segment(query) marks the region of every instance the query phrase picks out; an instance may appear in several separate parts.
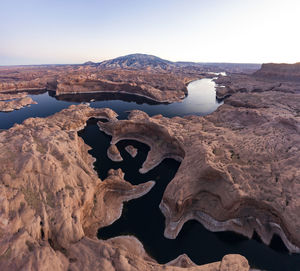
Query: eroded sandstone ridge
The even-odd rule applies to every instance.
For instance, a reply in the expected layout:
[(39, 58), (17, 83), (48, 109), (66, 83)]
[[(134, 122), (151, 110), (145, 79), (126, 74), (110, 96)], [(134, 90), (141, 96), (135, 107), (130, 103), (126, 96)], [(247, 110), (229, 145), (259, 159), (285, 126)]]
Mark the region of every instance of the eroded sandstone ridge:
[(300, 200), (300, 174), (299, 170), (300, 144), (300, 94), (275, 91), (269, 91), (260, 93), (237, 93), (225, 100), (225, 104), (212, 114), (205, 117), (194, 116), (167, 118), (160, 115), (149, 117), (146, 113), (135, 110), (129, 115), (130, 119), (98, 124), (101, 130), (112, 136), (112, 144), (116, 144), (121, 139), (134, 139), (148, 144), (151, 148), (147, 158), (140, 170), (143, 173), (151, 169), (165, 158), (170, 157), (179, 160), (181, 164), (174, 178), (166, 188), (160, 207), (166, 218), (165, 237), (175, 238), (186, 221), (192, 219), (198, 220), (207, 228), (212, 231), (220, 231), (231, 230), (242, 234), (251, 238), (255, 230), (265, 244), (269, 244), (274, 234), (278, 234), (291, 252), (300, 252)]
[(202, 77), (200, 74), (195, 73), (191, 75), (183, 72), (178, 72), (170, 73), (161, 71), (149, 70), (126, 70), (122, 69), (112, 70), (102, 70), (101, 68), (88, 66), (81, 69), (81, 72), (70, 72), (66, 76), (61, 76), (57, 79), (47, 84), (47, 89), (55, 91), (55, 95), (59, 96), (65, 94), (90, 93), (116, 93), (131, 94), (144, 97), (157, 102), (163, 102), (168, 103), (182, 100), (187, 93), (187, 84), (192, 81)]
[(275, 79), (278, 80), (278, 79), (288, 81), (288, 80), (300, 82), (300, 63), (290, 64), (281, 64), (269, 63), (267, 64), (262, 64), (262, 65), (261, 69), (255, 72), (254, 75), (258, 77), (265, 78)]
[(18, 110), (26, 106), (33, 104), (37, 104), (36, 102), (32, 100), (32, 98), (27, 96), (27, 93), (7, 94), (1, 94), (0, 92), (0, 112), (10, 112), (16, 110)]
[(0, 93), (0, 101), (5, 101), (14, 99), (23, 98), (27, 96), (27, 93), (26, 92), (22, 92), (20, 93), (9, 94), (5, 93)]
[(138, 152), (138, 150), (134, 147), (131, 145), (129, 145), (125, 147), (125, 149), (131, 156), (132, 157), (134, 158), (134, 156), (135, 158)]
[(210, 72), (218, 72), (226, 70), (233, 71), (253, 71), (257, 69), (258, 65), (243, 64), (229, 64), (181, 62), (173, 62), (149, 55), (140, 54), (139, 53), (97, 63), (88, 62), (82, 65), (52, 65), (32, 66), (0, 67), (0, 92), (5, 91), (51, 90), (57, 98), (62, 98), (67, 95), (104, 93), (123, 94), (129, 94), (144, 97), (151, 101), (162, 103), (168, 103), (181, 101), (187, 94), (187, 84), (193, 80), (215, 76)]
[(157, 102), (163, 102), (168, 103), (182, 100), (187, 93), (187, 84), (192, 81), (203, 77), (207, 74), (201, 70), (192, 70), (184, 68), (178, 68), (174, 67), (169, 71), (152, 69), (147, 67), (141, 70), (116, 68), (117, 69), (106, 69), (102, 66), (86, 65), (62, 65), (64, 66), (12, 67), (4, 67), (0, 68), (0, 92), (30, 90), (52, 90), (57, 97), (68, 94), (112, 93), (130, 94), (145, 97), (150, 100)]
[(221, 76), (216, 80), (215, 80), (219, 87), (217, 87), (217, 97), (221, 99), (222, 98), (226, 97), (238, 92), (245, 93), (253, 93), (271, 91), (275, 91), (287, 93), (300, 93), (300, 62), (295, 64), (263, 64), (261, 68), (257, 71), (252, 74), (239, 74), (241, 73), (233, 74), (227, 74), (227, 76)]
[(119, 162), (123, 160), (123, 159), (116, 145), (112, 144), (112, 146), (111, 144), (107, 151), (107, 155), (112, 161)]
[(135, 186), (124, 180), (122, 170), (110, 170), (107, 179), (101, 181), (94, 170), (93, 165), (94, 160), (88, 153), (89, 148), (77, 134), (86, 124), (87, 120), (92, 117), (109, 120), (109, 123), (118, 123), (115, 112), (109, 109), (93, 109), (86, 105), (73, 106), (47, 118), (29, 118), (21, 124), (17, 124), (13, 127), (0, 133), (0, 270), (118, 270), (122, 271), (131, 270), (161, 270), (244, 271), (249, 271), (248, 261), (240, 255), (227, 255), (219, 262), (197, 267), (184, 255), (165, 265), (160, 265), (147, 255), (142, 245), (136, 238), (127, 236), (114, 238), (104, 241), (96, 239), (96, 229), (110, 224), (120, 216), (123, 202), (143, 195), (151, 189), (155, 182), (148, 182)]

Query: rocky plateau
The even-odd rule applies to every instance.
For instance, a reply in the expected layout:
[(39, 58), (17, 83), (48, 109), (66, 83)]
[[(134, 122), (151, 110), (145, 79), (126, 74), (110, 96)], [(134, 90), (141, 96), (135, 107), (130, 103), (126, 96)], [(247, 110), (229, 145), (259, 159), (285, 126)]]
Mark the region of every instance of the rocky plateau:
[(87, 94), (94, 93), (120, 93), (131, 94), (144, 97), (157, 102), (167, 103), (182, 100), (188, 92), (186, 87), (189, 82), (207, 75), (204, 70), (191, 70), (183, 68), (177, 68), (172, 66), (168, 71), (161, 69), (148, 68), (140, 69), (111, 68), (101, 65), (72, 65), (52, 66), (15, 67), (0, 67), (0, 93), (26, 91), (30, 90), (32, 91), (45, 90), (52, 91), (58, 97), (65, 94), (70, 94), (75, 95), (79, 93), (83, 93)]
[[(267, 64), (254, 74), (238, 73), (229, 73), (225, 76), (220, 75), (215, 80), (218, 85), (217, 97), (224, 100), (224, 104), (213, 113), (204, 117), (192, 116), (167, 118), (161, 115), (149, 116), (143, 111), (132, 110), (126, 120), (118, 120), (115, 112), (107, 108), (95, 109), (86, 104), (74, 105), (47, 118), (31, 118), (0, 132), (0, 270), (159, 270), (246, 271), (250, 269), (247, 259), (240, 255), (226, 255), (218, 262), (197, 266), (184, 254), (166, 264), (159, 264), (147, 254), (139, 240), (131, 236), (121, 236), (102, 241), (96, 238), (97, 229), (111, 224), (122, 215), (123, 202), (143, 196), (156, 184), (153, 180), (135, 186), (125, 179), (121, 169), (109, 170), (106, 180), (100, 180), (93, 166), (94, 159), (88, 152), (89, 148), (77, 133), (83, 129), (90, 118), (106, 119), (107, 122), (98, 121), (98, 128), (113, 138), (106, 154), (114, 161), (121, 161), (122, 157), (116, 145), (119, 140), (132, 139), (148, 144), (150, 150), (139, 172), (146, 173), (167, 157), (181, 162), (178, 171), (166, 188), (159, 207), (166, 218), (164, 236), (175, 239), (185, 222), (194, 218), (211, 231), (232, 231), (251, 238), (255, 231), (265, 244), (269, 245), (274, 235), (278, 235), (290, 252), (300, 253), (300, 174), (299, 170), (300, 144), (300, 100), (299, 65)], [(181, 100), (187, 94), (186, 85), (192, 80), (208, 76), (208, 70), (195, 64), (168, 62), (164, 60), (135, 55), (110, 61), (80, 65), (21, 67), (0, 67), (0, 111), (11, 111), (34, 102), (23, 90), (52, 90), (55, 95), (104, 92), (130, 93), (161, 102), (172, 102)], [(127, 145), (127, 151), (134, 157), (138, 151)], [(141, 69), (140, 62), (149, 67)]]
[(116, 119), (116, 115), (111, 109), (93, 109), (86, 105), (72, 106), (52, 116), (45, 118), (29, 118), (21, 124), (16, 124), (11, 128), (0, 133), (0, 202), (0, 270), (145, 270), (156, 270), (247, 271), (249, 267), (247, 260), (239, 255), (226, 255), (221, 261), (201, 266), (195, 265), (186, 255), (182, 255), (170, 263), (164, 264), (159, 264), (146, 253), (142, 245), (136, 238), (129, 236), (118, 237), (103, 241), (96, 238), (97, 229), (108, 225), (120, 217), (122, 210), (122, 203), (143, 195), (151, 189), (155, 182), (151, 181), (134, 186), (124, 180), (124, 175), (121, 170), (110, 170), (108, 176), (105, 180), (100, 180), (93, 168), (94, 159), (88, 153), (89, 148), (77, 134), (86, 124), (87, 120), (93, 117), (108, 120), (110, 124), (120, 122)]
[(133, 158), (136, 157), (138, 150), (134, 147), (131, 145), (129, 145), (125, 147), (125, 149)]
[(10, 112), (16, 110), (18, 110), (26, 106), (28, 106), (32, 104), (36, 104), (36, 102), (32, 100), (32, 98), (26, 95), (28, 94), (26, 93), (22, 92), (24, 93), (10, 94), (1, 94), (0, 92), (0, 112)]
[(183, 224), (190, 219), (196, 219), (211, 231), (220, 231), (231, 230), (251, 238), (255, 230), (267, 246), (271, 241), (274, 234), (279, 235), (290, 252), (300, 253), (300, 222), (298, 214), (300, 213), (300, 174), (298, 169), (300, 153), (300, 113), (299, 115), (300, 94), (274, 90), (259, 92), (237, 92), (225, 100), (223, 105), (213, 113), (205, 117), (199, 117), (195, 116), (167, 118), (160, 115), (149, 117), (146, 113), (139, 111), (132, 111), (128, 120), (123, 120), (98, 124), (101, 130), (112, 136), (112, 144), (116, 144), (121, 139), (134, 139), (145, 143), (151, 147), (150, 153), (139, 172), (144, 173), (156, 166), (165, 158), (173, 158), (181, 162), (178, 172), (166, 188), (160, 207), (166, 218), (165, 236), (169, 238), (176, 238)]
[(263, 64), (261, 68), (257, 71), (252, 74), (239, 73), (235, 73), (227, 74), (227, 76), (220, 76), (214, 81), (219, 85), (217, 88), (217, 96), (220, 100), (224, 98), (238, 92), (243, 93), (248, 93), (252, 92), (257, 93), (271, 91), (277, 91), (280, 93), (300, 93), (300, 63), (294, 64)]
[(239, 70), (240, 71), (255, 70), (259, 65), (238, 64), (225, 66), (214, 64), (209, 65), (204, 63), (182, 62), (173, 62), (149, 55), (139, 54), (134, 54), (98, 63), (88, 62), (81, 65), (52, 65), (30, 66), (0, 67), (0, 93), (6, 92), (33, 91), (48, 90), (53, 92), (56, 97), (60, 97), (67, 94), (77, 95), (75, 94), (117, 93), (130, 94), (144, 97), (156, 102), (165, 103), (177, 102), (182, 100), (187, 94), (187, 84), (194, 80), (206, 77), (211, 77), (215, 76), (212, 72)]

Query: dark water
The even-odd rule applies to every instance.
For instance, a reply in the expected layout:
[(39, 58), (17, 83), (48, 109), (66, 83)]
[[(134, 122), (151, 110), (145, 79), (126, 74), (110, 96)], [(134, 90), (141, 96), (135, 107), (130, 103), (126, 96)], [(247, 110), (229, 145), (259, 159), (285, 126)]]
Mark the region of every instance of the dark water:
[[(96, 124), (96, 120), (90, 120), (87, 127), (79, 133), (86, 143), (92, 147), (90, 154), (98, 160), (95, 163), (95, 168), (102, 179), (107, 178), (107, 173), (110, 168), (116, 169), (121, 168), (125, 174), (125, 179), (133, 184), (139, 184), (153, 179), (156, 183), (149, 193), (142, 197), (125, 203), (121, 218), (108, 227), (103, 228), (98, 230), (98, 238), (105, 239), (122, 235), (134, 235), (142, 242), (145, 249), (148, 253), (160, 263), (167, 263), (185, 252), (196, 264), (204, 264), (221, 260), (224, 255), (232, 253), (241, 254), (247, 258), (252, 268), (258, 268), (262, 270), (287, 271), (300, 271), (300, 255), (290, 255), (279, 237), (275, 235), (269, 247), (262, 243), (257, 235), (251, 240), (240, 235), (230, 232), (213, 233), (205, 229), (201, 224), (196, 221), (188, 221), (183, 227), (177, 238), (173, 240), (168, 239), (163, 236), (165, 219), (159, 208), (159, 204), (162, 198), (165, 189), (176, 173), (180, 163), (172, 159), (166, 159), (159, 165), (152, 170), (145, 174), (140, 174), (138, 170), (142, 165), (146, 158), (149, 148), (148, 146), (139, 142), (130, 140), (122, 140), (117, 145), (124, 160), (121, 162), (113, 162), (105, 155), (106, 151), (110, 144), (111, 137), (100, 131)], [(128, 144), (138, 148), (138, 154), (134, 159), (126, 152), (125, 148)]]
[(45, 117), (53, 114), (73, 104), (77, 104), (81, 102), (88, 102), (93, 99), (96, 101), (91, 102), (91, 106), (99, 108), (104, 107), (109, 107), (118, 113), (120, 118), (126, 118), (127, 114), (126, 112), (135, 109), (146, 111), (150, 116), (158, 114), (162, 114), (167, 117), (180, 116), (192, 114), (199, 115), (206, 115), (216, 110), (216, 108), (222, 103), (215, 99), (215, 83), (210, 79), (202, 79), (190, 83), (188, 87), (189, 95), (181, 102), (169, 104), (158, 104), (152, 101), (144, 99), (141, 97), (125, 94), (96, 94), (64, 95), (59, 97), (59, 100), (51, 96), (52, 95), (51, 91), (49, 96), (48, 92), (36, 95), (30, 95), (38, 104), (15, 111), (7, 113), (0, 112), (0, 129), (6, 129), (11, 127), (15, 123), (21, 123), (26, 119), (30, 117)]
[[(272, 243), (269, 247), (260, 242), (259, 237), (255, 236), (253, 241), (231, 232), (217, 233), (208, 232), (200, 223), (193, 221), (186, 222), (176, 240), (167, 239), (163, 236), (164, 226), (164, 217), (158, 207), (167, 184), (171, 181), (178, 169), (179, 163), (171, 159), (166, 159), (158, 166), (146, 174), (140, 174), (138, 170), (146, 158), (150, 147), (136, 141), (122, 141), (117, 144), (125, 161), (119, 162), (112, 162), (107, 158), (106, 153), (111, 138), (98, 130), (95, 120), (90, 120), (87, 127), (79, 133), (88, 145), (92, 146), (91, 155), (96, 158), (95, 167), (101, 179), (105, 178), (110, 168), (121, 168), (125, 174), (125, 179), (134, 184), (138, 184), (151, 180), (157, 181), (155, 185), (149, 193), (138, 199), (125, 203), (122, 217), (110, 226), (99, 230), (98, 237), (104, 239), (126, 234), (134, 235), (142, 242), (147, 252), (159, 262), (164, 264), (185, 252), (196, 264), (204, 264), (220, 260), (227, 253), (238, 253), (244, 255), (249, 261), (252, 268), (259, 268), (263, 270), (285, 271), (300, 271), (300, 255), (289, 255), (279, 237), (273, 238)], [(0, 113), (0, 129), (7, 129), (15, 123), (20, 123), (28, 117), (45, 117), (53, 114), (70, 105), (95, 99), (91, 104), (92, 107), (110, 107), (119, 114), (119, 119), (127, 118), (127, 111), (135, 109), (143, 110), (150, 115), (161, 114), (168, 117), (188, 115), (189, 114), (206, 115), (214, 111), (221, 103), (215, 99), (214, 82), (210, 79), (203, 79), (191, 83), (188, 88), (190, 93), (182, 103), (160, 104), (131, 95), (102, 94), (94, 95), (63, 95), (59, 100), (46, 93), (31, 96), (38, 104), (16, 111), (8, 113)], [(132, 158), (124, 149), (129, 143), (139, 149), (137, 157)]]

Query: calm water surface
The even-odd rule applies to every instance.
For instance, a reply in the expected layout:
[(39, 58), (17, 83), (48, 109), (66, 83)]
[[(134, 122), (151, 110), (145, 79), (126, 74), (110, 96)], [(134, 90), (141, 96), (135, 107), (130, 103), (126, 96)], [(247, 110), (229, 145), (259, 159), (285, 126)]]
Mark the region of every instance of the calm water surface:
[[(186, 222), (176, 240), (167, 239), (163, 236), (164, 226), (164, 217), (158, 207), (166, 187), (175, 175), (180, 164), (172, 159), (166, 159), (158, 166), (146, 174), (140, 174), (138, 170), (146, 158), (150, 147), (136, 141), (120, 141), (117, 145), (124, 160), (120, 162), (113, 162), (107, 158), (106, 151), (110, 144), (110, 137), (99, 130), (96, 124), (97, 120), (90, 119), (86, 128), (79, 133), (88, 145), (92, 146), (91, 155), (96, 158), (95, 167), (101, 180), (105, 178), (110, 168), (121, 168), (125, 174), (125, 179), (136, 185), (151, 180), (157, 181), (155, 185), (149, 193), (138, 199), (130, 201), (124, 204), (124, 208), (121, 218), (111, 225), (98, 231), (98, 238), (105, 239), (121, 235), (134, 235), (142, 242), (147, 252), (160, 263), (165, 263), (185, 252), (196, 264), (205, 264), (209, 262), (218, 261), (227, 253), (238, 253), (246, 256), (252, 267), (264, 270), (285, 271), (300, 271), (300, 255), (289, 255), (279, 237), (274, 237), (269, 247), (261, 243), (256, 235), (253, 241), (231, 232), (213, 233), (207, 230), (199, 223), (195, 221)], [(90, 103), (92, 107), (108, 107), (119, 113), (119, 119), (124, 119), (130, 110), (137, 109), (145, 111), (150, 115), (160, 114), (169, 117), (193, 114), (202, 116), (214, 112), (221, 103), (215, 98), (215, 83), (210, 79), (202, 79), (190, 83), (188, 87), (189, 95), (181, 102), (170, 104), (159, 104), (131, 95), (104, 94), (90, 95), (64, 95), (57, 99), (53, 97), (46, 92), (38, 95), (30, 95), (38, 104), (16, 111), (8, 113), (0, 113), (0, 129), (6, 129), (30, 117), (45, 117), (51, 115), (72, 104), (96, 100)], [(139, 149), (137, 157), (132, 158), (124, 149), (129, 143)]]
[[(79, 133), (86, 143), (92, 147), (90, 154), (97, 159), (94, 165), (100, 178), (103, 179), (107, 177), (107, 173), (110, 168), (116, 169), (121, 168), (125, 174), (125, 179), (133, 184), (137, 184), (152, 180), (156, 183), (149, 193), (142, 197), (125, 203), (121, 218), (116, 221), (111, 225), (107, 227), (99, 229), (98, 234), (98, 239), (106, 239), (122, 235), (134, 235), (142, 242), (147, 252), (160, 263), (167, 263), (185, 252), (196, 264), (205, 264), (210, 262), (219, 261), (226, 254), (236, 253), (244, 255), (248, 260), (252, 268), (260, 268), (261, 270), (288, 271), (300, 271), (300, 255), (290, 255), (279, 237), (275, 236), (272, 241), (270, 246), (263, 245), (257, 235), (251, 240), (240, 235), (230, 232), (213, 233), (205, 229), (201, 224), (196, 221), (190, 221), (185, 223), (181, 231), (175, 240), (165, 238), (163, 234), (165, 220), (163, 214), (160, 212), (159, 205), (166, 187), (176, 173), (180, 163), (172, 159), (166, 159), (159, 165), (152, 170), (145, 174), (140, 174), (138, 170), (142, 165), (146, 158), (149, 148), (148, 146), (139, 142), (130, 140), (123, 140), (117, 143), (118, 148), (124, 160), (121, 162), (113, 162), (105, 155), (106, 151), (110, 144), (111, 137), (100, 131), (96, 124), (97, 120), (90, 120), (87, 127)], [(134, 145), (138, 150), (138, 154), (134, 159), (126, 152), (125, 147), (128, 145)]]
[(97, 101), (91, 102), (91, 107), (108, 107), (119, 113), (119, 119), (126, 118), (129, 110), (138, 109), (147, 112), (150, 116), (158, 114), (161, 114), (168, 117), (188, 115), (190, 114), (201, 115), (206, 115), (216, 110), (222, 103), (216, 100), (215, 91), (215, 83), (210, 79), (200, 79), (189, 84), (188, 89), (189, 93), (187, 97), (181, 102), (169, 104), (158, 104), (154, 102), (145, 100), (144, 98), (132, 95), (122, 94), (97, 94), (63, 95), (57, 99), (46, 92), (38, 95), (30, 95), (38, 104), (15, 111), (7, 113), (0, 112), (0, 129), (6, 129), (10, 127), (15, 123), (21, 123), (26, 119), (30, 117), (45, 117), (53, 114), (73, 104), (78, 104), (81, 102), (88, 102), (94, 99)]

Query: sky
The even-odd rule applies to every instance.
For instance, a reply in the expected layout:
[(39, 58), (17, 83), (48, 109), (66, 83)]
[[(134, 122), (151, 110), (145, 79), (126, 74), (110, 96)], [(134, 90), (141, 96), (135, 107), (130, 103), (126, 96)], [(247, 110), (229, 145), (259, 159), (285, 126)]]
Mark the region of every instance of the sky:
[(141, 53), (152, 54), (173, 61), (217, 62), (252, 63), (264, 63), (268, 62), (293, 63), (300, 61), (300, 0), (162, 0), (30, 0), (0, 0), (0, 65), (47, 64), (63, 64), (82, 63), (88, 61), (93, 61), (97, 62), (132, 53)]

